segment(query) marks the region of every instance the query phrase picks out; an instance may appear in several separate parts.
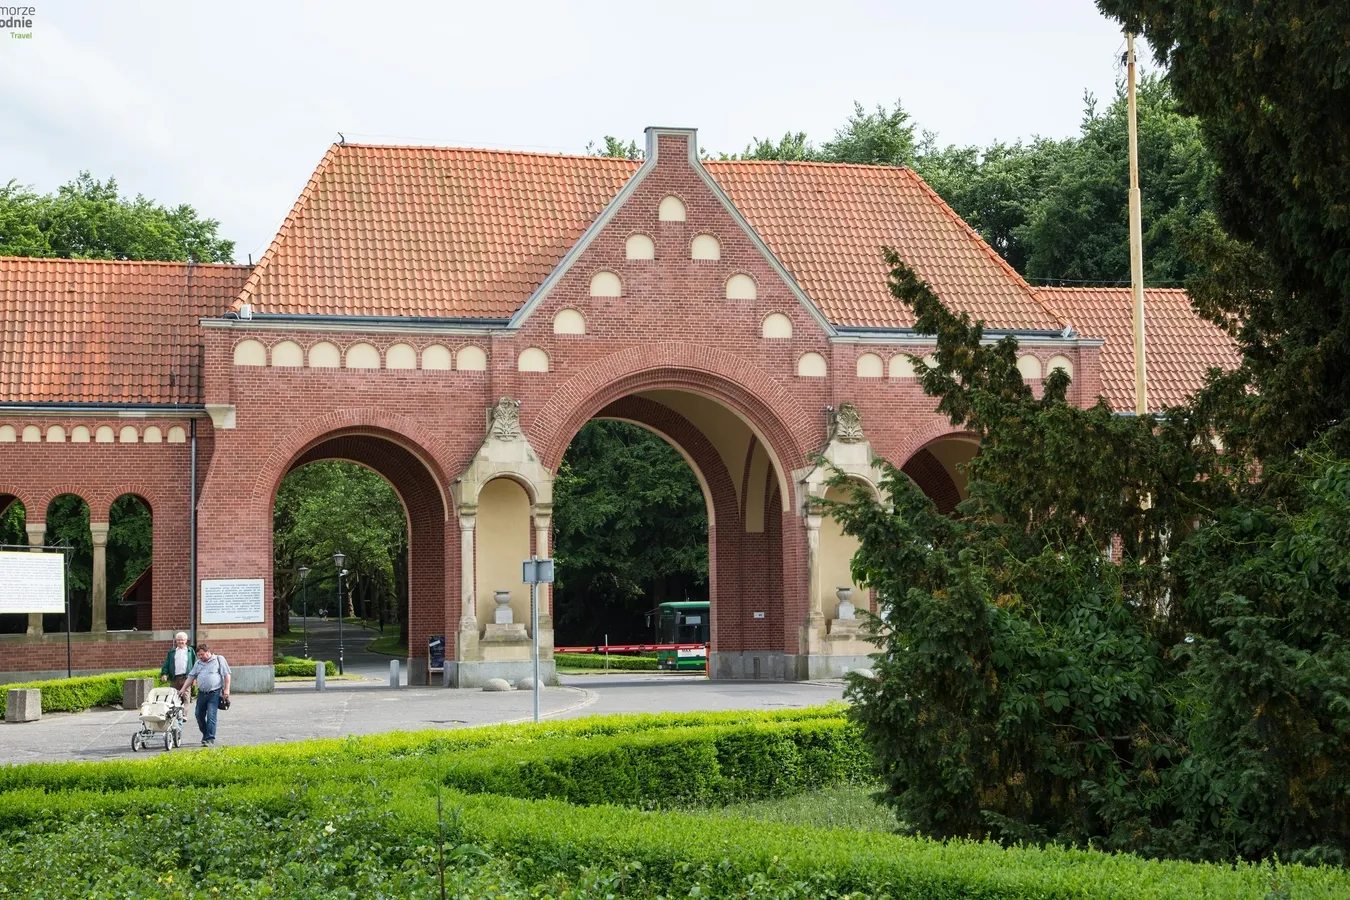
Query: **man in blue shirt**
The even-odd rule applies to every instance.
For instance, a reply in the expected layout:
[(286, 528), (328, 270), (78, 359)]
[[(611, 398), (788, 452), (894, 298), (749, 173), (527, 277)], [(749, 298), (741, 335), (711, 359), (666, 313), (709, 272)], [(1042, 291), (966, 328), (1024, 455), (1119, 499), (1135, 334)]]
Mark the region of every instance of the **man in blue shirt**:
[(198, 686), (198, 694), (195, 710), (195, 717), (202, 736), (202, 747), (215, 746), (218, 708), (222, 698), (229, 699), (231, 677), (230, 668), (224, 657), (213, 653), (207, 644), (201, 644), (196, 649), (197, 661), (188, 674), (186, 681), (180, 689), (180, 696), (186, 701), (193, 684)]

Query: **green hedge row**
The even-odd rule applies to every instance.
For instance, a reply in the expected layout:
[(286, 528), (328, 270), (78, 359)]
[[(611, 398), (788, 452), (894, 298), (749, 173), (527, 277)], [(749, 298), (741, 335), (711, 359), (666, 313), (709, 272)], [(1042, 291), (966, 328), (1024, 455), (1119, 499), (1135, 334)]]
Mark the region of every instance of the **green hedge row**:
[(143, 677), (159, 678), (159, 669), (143, 670), (59, 679), (0, 685), (0, 717), (4, 716), (7, 705), (7, 691), (11, 689), (36, 688), (41, 690), (41, 707), (43, 712), (77, 712), (100, 706), (120, 705), (123, 697), (123, 688), (125, 679)]
[[(827, 897), (849, 893), (896, 898), (1038, 898), (1326, 898), (1350, 896), (1350, 872), (1271, 865), (1226, 866), (1146, 861), (1131, 856), (953, 841), (940, 843), (891, 835), (775, 825), (700, 815), (671, 809), (777, 796), (864, 776), (869, 765), (861, 744), (836, 707), (809, 711), (629, 716), (454, 731), (397, 734), (162, 756), (150, 760), (0, 767), (0, 835), (61, 827), (92, 812), (124, 822), (190, 801), (223, 811), (253, 808), (283, 818), (302, 808), (317, 823), (348, 809), (376, 810), (398, 819), (398, 830), (433, 838), (437, 830), (435, 796), (439, 790), (450, 807), (454, 841), (516, 861), (517, 871), (534, 867), (537, 884), (549, 873), (604, 869), (624, 872), (649, 888), (633, 896), (662, 895)], [(784, 890), (750, 890), (765, 877)]]
[[(580, 653), (554, 654), (556, 666), (561, 669), (572, 668), (602, 669), (606, 667), (606, 656), (602, 654)], [(658, 668), (656, 656), (637, 656), (610, 654), (608, 658), (608, 668), (612, 670), (654, 671)]]
[[(552, 872), (578, 872), (595, 867), (630, 872), (632, 896), (649, 896), (656, 887), (663, 896), (827, 897), (857, 892), (862, 896), (912, 900), (1095, 900), (1099, 898), (1178, 900), (1282, 897), (1321, 900), (1350, 896), (1350, 874), (1340, 869), (1261, 864), (1213, 865), (1150, 861), (1130, 856), (1047, 848), (1002, 848), (995, 844), (958, 841), (936, 842), (885, 834), (788, 826), (666, 811), (651, 812), (613, 806), (579, 806), (555, 800), (531, 800), (442, 790), (453, 845), (467, 845), (535, 867), (535, 881)], [(280, 778), (193, 793), (190, 803), (218, 811), (256, 809), (276, 818), (302, 813), (317, 824), (352, 809), (377, 811), (397, 819), (396, 831), (434, 838), (438, 831), (435, 785), (416, 779), (386, 779), (374, 773), (363, 782), (300, 782)], [(12, 821), (16, 806), (28, 807), (27, 821), (50, 830), (55, 818), (75, 820), (92, 813), (126, 823), (187, 802), (181, 790), (161, 786), (116, 793), (75, 791), (57, 797), (34, 788), (0, 794), (0, 822)], [(765, 881), (793, 890), (749, 892), (746, 887)]]
[[(274, 663), (275, 677), (314, 677), (316, 673), (317, 662), (313, 660), (290, 656), (282, 656)], [(324, 661), (325, 673), (328, 677), (337, 675), (337, 664), (332, 661)]]
[(53, 792), (72, 789), (118, 791), (154, 785), (199, 788), (243, 782), (295, 771), (307, 781), (319, 777), (316, 773), (353, 770), (391, 772), (403, 766), (403, 771), (424, 771), (428, 763), (449, 766), (483, 749), (504, 762), (570, 743), (653, 733), (679, 734), (691, 729), (823, 723), (842, 724), (843, 703), (804, 709), (765, 711), (738, 710), (715, 712), (616, 715), (463, 729), (384, 733), (375, 735), (231, 748), (209, 754), (158, 755), (142, 759), (124, 759), (95, 762), (39, 763), (0, 767), (0, 793), (32, 787)]

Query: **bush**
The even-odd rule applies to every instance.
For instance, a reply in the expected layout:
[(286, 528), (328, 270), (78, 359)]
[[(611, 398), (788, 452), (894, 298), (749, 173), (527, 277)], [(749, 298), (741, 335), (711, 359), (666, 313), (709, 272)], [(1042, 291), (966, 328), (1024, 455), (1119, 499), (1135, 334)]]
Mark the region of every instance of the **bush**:
[[(901, 836), (754, 823), (645, 808), (769, 797), (861, 775), (866, 763), (860, 743), (836, 708), (809, 711), (610, 717), (559, 723), (319, 741), (104, 763), (39, 764), (0, 769), (0, 889), (31, 896), (142, 896), (196, 896), (218, 887), (221, 895), (324, 897), (322, 884), (364, 896), (425, 895), (438, 824), (435, 800), (443, 795), (451, 878), (465, 879), (461, 896), (747, 896), (781, 898), (1008, 898), (1166, 898), (1291, 896), (1319, 900), (1350, 894), (1350, 875), (1342, 870), (1266, 864), (1200, 865), (1056, 848), (1004, 850), (989, 842), (937, 842)], [(172, 873), (180, 882), (146, 888), (148, 873)], [(596, 803), (613, 797), (640, 809)], [(466, 793), (445, 786), (518, 794)], [(593, 805), (534, 799), (542, 794)], [(578, 888), (608, 883), (608, 893)]]
[(4, 716), (7, 706), (7, 691), (11, 689), (36, 688), (41, 690), (41, 707), (43, 712), (77, 712), (100, 706), (119, 705), (123, 698), (123, 688), (125, 679), (147, 677), (158, 679), (159, 669), (135, 671), (60, 679), (0, 685), (0, 717)]
[(603, 669), (607, 665), (609, 669), (621, 671), (657, 671), (657, 658), (653, 655), (644, 655), (640, 656), (612, 654), (608, 655), (608, 664), (604, 654), (580, 653), (554, 654), (557, 668), (572, 668)]
[[(316, 675), (317, 661), (290, 656), (280, 656), (274, 665), (275, 677), (312, 677)], [(338, 673), (335, 661), (325, 661), (325, 676), (334, 676)]]

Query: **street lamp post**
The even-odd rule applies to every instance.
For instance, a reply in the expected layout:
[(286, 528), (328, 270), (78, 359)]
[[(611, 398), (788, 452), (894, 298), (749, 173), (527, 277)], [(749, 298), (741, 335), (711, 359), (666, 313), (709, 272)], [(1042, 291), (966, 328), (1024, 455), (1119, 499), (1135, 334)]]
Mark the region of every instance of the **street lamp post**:
[(300, 566), (298, 570), (302, 583), (302, 610), (303, 632), (303, 657), (309, 659), (307, 633), (307, 576), (310, 570), (308, 566)]
[(339, 550), (333, 556), (338, 576), (338, 613), (339, 635), (339, 650), (338, 671), (339, 675), (344, 675), (344, 653), (343, 628), (344, 609), (343, 578), (347, 573), (343, 566), (346, 556)]

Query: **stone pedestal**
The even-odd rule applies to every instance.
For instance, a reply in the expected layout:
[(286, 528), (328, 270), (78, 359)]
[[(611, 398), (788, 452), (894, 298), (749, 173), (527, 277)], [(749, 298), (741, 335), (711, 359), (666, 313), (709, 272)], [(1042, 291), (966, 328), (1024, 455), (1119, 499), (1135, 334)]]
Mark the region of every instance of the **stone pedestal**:
[(532, 642), (523, 623), (508, 623), (503, 624), (493, 623), (485, 626), (484, 634), (479, 641), (480, 656), (485, 660), (532, 658)]
[(851, 587), (847, 586), (841, 586), (836, 589), (836, 595), (839, 602), (837, 612), (837, 619), (847, 621), (852, 620), (856, 620), (856, 611), (850, 600), (852, 591)]
[(513, 623), (513, 612), (510, 606), (510, 592), (505, 590), (499, 590), (495, 592), (494, 598), (496, 605), (494, 609), (494, 624), (499, 625), (508, 625)]
[(39, 721), (41, 717), (41, 689), (8, 689), (7, 694), (7, 702), (5, 720), (9, 723), (23, 723)]
[(123, 710), (139, 710), (140, 706), (148, 699), (148, 695), (155, 685), (154, 678), (131, 678), (124, 681), (122, 705)]

